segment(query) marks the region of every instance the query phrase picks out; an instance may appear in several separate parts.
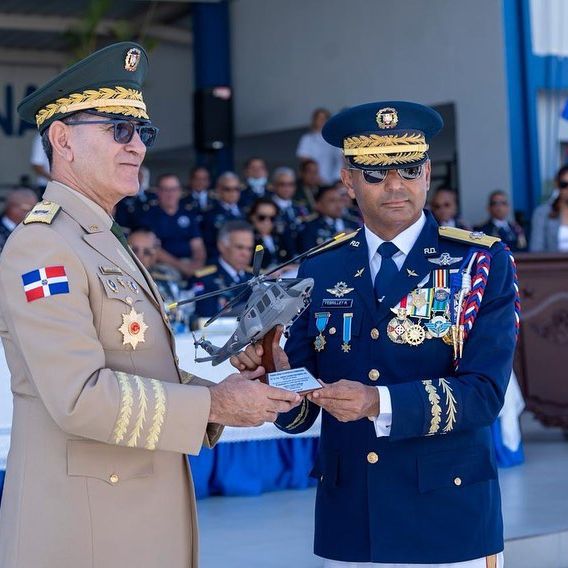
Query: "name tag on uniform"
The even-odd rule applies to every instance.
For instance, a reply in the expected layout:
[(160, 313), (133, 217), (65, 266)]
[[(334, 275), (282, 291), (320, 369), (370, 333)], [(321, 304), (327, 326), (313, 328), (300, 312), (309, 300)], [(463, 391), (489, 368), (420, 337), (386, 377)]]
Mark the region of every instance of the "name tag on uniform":
[(353, 299), (328, 298), (324, 298), (322, 301), (322, 307), (333, 308), (351, 308), (353, 304)]

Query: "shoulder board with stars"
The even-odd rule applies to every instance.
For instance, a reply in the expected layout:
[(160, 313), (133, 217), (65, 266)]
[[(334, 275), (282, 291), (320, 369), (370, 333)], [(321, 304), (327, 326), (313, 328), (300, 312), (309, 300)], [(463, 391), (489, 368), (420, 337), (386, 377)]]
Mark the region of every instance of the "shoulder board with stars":
[(200, 278), (202, 278), (208, 276), (217, 272), (218, 271), (218, 267), (214, 265), (209, 265), (195, 272), (195, 277)]
[(500, 238), (487, 235), (485, 233), (478, 231), (471, 231), (460, 229), (453, 227), (444, 227), (442, 226), (438, 228), (440, 237), (459, 242), (486, 247), (489, 248), (501, 240)]
[(359, 233), (360, 229), (358, 229), (350, 233), (341, 236), (321, 249), (316, 251), (307, 257), (310, 258), (323, 252), (329, 250), (347, 242), (354, 238)]
[(61, 206), (56, 203), (44, 200), (36, 204), (33, 208), (27, 215), (23, 222), (24, 225), (35, 223), (51, 224), (61, 209)]

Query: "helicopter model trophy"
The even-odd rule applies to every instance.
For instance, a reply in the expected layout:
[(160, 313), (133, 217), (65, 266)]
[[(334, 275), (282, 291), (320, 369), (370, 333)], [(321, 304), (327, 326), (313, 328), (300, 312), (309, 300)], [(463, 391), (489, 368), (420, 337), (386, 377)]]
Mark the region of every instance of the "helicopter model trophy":
[(333, 238), (318, 245), (265, 273), (260, 275), (260, 269), (265, 248), (260, 245), (256, 247), (253, 259), (253, 278), (246, 282), (217, 291), (204, 294), (191, 299), (183, 300), (168, 305), (166, 309), (171, 310), (190, 302), (195, 302), (237, 289), (243, 289), (205, 324), (204, 328), (249, 296), (245, 305), (237, 318), (237, 327), (223, 346), (217, 347), (203, 337), (194, 340), (196, 350), (201, 347), (209, 356), (195, 358), (196, 363), (210, 361), (213, 366), (220, 364), (251, 343), (262, 341), (263, 348), (262, 365), (267, 373), (260, 380), (270, 385), (303, 394), (321, 388), (320, 384), (306, 368), (281, 370), (276, 370), (272, 348), (278, 326), (288, 329), (310, 303), (310, 295), (314, 282), (312, 278), (270, 278), (270, 276), (287, 266), (319, 252), (346, 235), (341, 233)]

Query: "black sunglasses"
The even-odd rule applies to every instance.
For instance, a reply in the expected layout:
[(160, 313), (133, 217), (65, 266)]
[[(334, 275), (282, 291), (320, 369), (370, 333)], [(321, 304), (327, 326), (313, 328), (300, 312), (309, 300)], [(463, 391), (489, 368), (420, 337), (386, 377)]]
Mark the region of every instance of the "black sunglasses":
[(558, 184), (558, 188), (561, 189), (563, 189), (568, 188), (568, 181), (560, 181)]
[(271, 215), (257, 214), (256, 216), (257, 220), (262, 222), (267, 220), (274, 221), (276, 217), (276, 216)]
[[(362, 172), (363, 177), (367, 183), (374, 184), (382, 183), (386, 178), (390, 169), (380, 170), (367, 170), (363, 169)], [(418, 178), (422, 175), (423, 169), (423, 165), (415, 166), (403, 168), (396, 168), (394, 169), (403, 180), (410, 181)], [(356, 170), (359, 168), (350, 168)]]
[(132, 121), (116, 119), (108, 119), (106, 120), (98, 120), (90, 121), (86, 120), (66, 121), (65, 124), (72, 125), (108, 124), (112, 124), (114, 139), (118, 144), (127, 144), (131, 142), (135, 132), (138, 133), (143, 144), (147, 147), (153, 146), (160, 128), (147, 124), (138, 124)]

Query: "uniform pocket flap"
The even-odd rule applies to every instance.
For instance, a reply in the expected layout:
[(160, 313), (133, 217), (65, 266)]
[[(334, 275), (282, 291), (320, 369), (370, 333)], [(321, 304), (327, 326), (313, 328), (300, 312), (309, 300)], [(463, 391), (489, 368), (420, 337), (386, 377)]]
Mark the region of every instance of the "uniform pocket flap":
[(153, 464), (154, 456), (152, 451), (134, 448), (128, 448), (87, 440), (67, 440), (67, 467), (69, 476), (81, 476), (99, 479), (113, 485), (132, 479), (152, 476), (154, 468)]
[(421, 493), (449, 487), (459, 488), (475, 483), (497, 478), (496, 468), (491, 460), (489, 449), (482, 446), (476, 446), (469, 448), (438, 452), (418, 457), (418, 473), (419, 489)]

